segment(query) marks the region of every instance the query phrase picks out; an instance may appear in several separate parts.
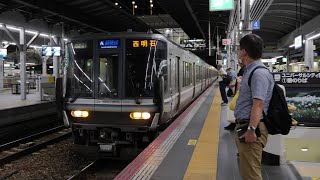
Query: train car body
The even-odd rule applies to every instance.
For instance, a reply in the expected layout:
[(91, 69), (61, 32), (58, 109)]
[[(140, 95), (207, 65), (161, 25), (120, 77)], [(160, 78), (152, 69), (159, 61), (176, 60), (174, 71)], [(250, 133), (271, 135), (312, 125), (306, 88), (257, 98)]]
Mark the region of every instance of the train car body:
[(119, 155), (119, 150), (123, 147), (137, 147), (152, 140), (159, 127), (165, 127), (173, 121), (175, 116), (182, 112), (189, 104), (217, 79), (218, 74), (217, 70), (192, 53), (183, 49), (162, 35), (158, 34), (138, 33), (129, 32), (125, 33), (116, 33), (112, 35), (103, 35), (85, 36), (73, 39), (67, 44), (64, 88), (65, 105), (64, 114), (64, 120), (72, 127), (75, 146), (78, 150), (113, 156)]

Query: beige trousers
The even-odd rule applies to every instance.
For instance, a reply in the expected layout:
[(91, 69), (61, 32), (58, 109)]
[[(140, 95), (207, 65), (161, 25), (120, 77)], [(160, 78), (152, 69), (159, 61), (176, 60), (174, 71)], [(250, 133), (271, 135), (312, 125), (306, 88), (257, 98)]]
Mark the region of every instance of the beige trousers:
[[(243, 179), (246, 180), (262, 180), (261, 170), (262, 166), (261, 164), (262, 156), (262, 152), (267, 142), (268, 132), (264, 123), (260, 121), (259, 126), (261, 134), (261, 135), (256, 142), (250, 143), (240, 143), (237, 133), (235, 136), (235, 140), (237, 148), (239, 153), (240, 161), (240, 173)], [(238, 124), (237, 123), (236, 128), (242, 125)]]

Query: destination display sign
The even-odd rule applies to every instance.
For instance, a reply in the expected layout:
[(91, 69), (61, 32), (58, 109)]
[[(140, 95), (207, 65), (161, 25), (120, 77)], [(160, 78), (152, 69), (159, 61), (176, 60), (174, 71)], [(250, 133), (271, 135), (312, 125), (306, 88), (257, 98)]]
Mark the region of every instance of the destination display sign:
[(108, 39), (104, 40), (99, 40), (99, 48), (104, 49), (115, 49), (120, 47), (120, 40), (118, 39)]
[(157, 43), (157, 40), (132, 40), (131, 43), (132, 44), (131, 47), (136, 48), (145, 48), (152, 47), (156, 47)]

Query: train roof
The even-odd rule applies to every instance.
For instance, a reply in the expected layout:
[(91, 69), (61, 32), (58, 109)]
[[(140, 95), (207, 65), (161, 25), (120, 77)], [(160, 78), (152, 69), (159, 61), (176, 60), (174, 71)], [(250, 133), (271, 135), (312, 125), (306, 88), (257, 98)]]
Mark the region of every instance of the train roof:
[(157, 33), (139, 32), (115, 32), (111, 33), (93, 33), (85, 34), (78, 36), (77, 36), (70, 38), (71, 41), (76, 40), (96, 40), (106, 38), (152, 38), (169, 42), (181, 49), (195, 56), (196, 56), (209, 66), (211, 66), (198, 56), (196, 55), (192, 52), (180, 46), (180, 45), (164, 36), (164, 35)]

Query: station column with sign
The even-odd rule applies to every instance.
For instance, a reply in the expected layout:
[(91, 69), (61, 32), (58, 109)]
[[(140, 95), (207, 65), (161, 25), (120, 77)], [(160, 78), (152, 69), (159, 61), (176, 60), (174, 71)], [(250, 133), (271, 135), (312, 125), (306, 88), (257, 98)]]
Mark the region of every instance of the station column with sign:
[[(234, 0), (209, 0), (209, 11), (225, 11), (234, 9)], [(228, 53), (229, 57), (228, 57), (230, 61), (230, 45), (231, 41), (230, 39), (226, 40), (226, 39), (222, 41), (224, 45), (229, 44), (229, 49)], [(217, 48), (219, 52), (219, 48), (218, 41), (219, 43), (218, 33), (217, 36)], [(217, 55), (216, 59), (218, 65), (218, 53), (217, 51)], [(211, 32), (210, 33), (210, 28), (209, 31), (209, 36)], [(210, 26), (210, 21), (209, 24)], [(209, 39), (211, 39), (210, 37)]]
[(1, 52), (7, 51), (5, 50), (7, 49), (3, 49), (3, 45), (1, 39), (0, 40), (0, 90), (2, 90), (4, 86), (4, 64), (3, 55), (1, 54), (5, 54)]

